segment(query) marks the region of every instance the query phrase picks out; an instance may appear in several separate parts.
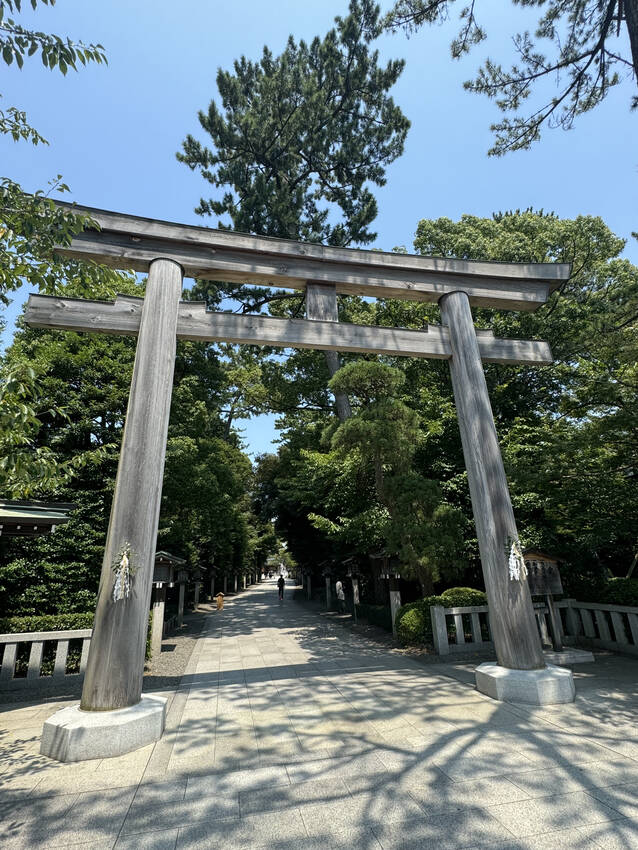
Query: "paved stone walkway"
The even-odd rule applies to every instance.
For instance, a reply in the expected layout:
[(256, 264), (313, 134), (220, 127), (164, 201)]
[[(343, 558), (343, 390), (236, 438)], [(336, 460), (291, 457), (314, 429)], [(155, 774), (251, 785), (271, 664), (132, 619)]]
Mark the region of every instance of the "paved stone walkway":
[(504, 850), (607, 848), (638, 848), (638, 662), (607, 656), (577, 671), (577, 704), (540, 710), (494, 702), (473, 690), (469, 665), (426, 665), (364, 638), (292, 602), (277, 603), (274, 581), (245, 591), (207, 619), (180, 688), (170, 693), (168, 728), (163, 740), (128, 756), (61, 766), (37, 753), (42, 722), (60, 703), (0, 707), (0, 848), (34, 850), (63, 847), (79, 850), (190, 850), (219, 847), (282, 850), (411, 848), (498, 848)]

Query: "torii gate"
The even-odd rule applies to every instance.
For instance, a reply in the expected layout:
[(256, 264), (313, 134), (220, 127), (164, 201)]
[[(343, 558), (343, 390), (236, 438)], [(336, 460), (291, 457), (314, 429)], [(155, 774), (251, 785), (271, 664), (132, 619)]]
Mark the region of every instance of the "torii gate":
[[(92, 332), (139, 335), (81, 706), (61, 710), (45, 726), (41, 752), (69, 761), (127, 752), (161, 737), (165, 706), (142, 696), (144, 655), (177, 338), (448, 359), (451, 372), (498, 665), (481, 665), (477, 671), (477, 687), (492, 696), (539, 703), (572, 701), (575, 693), (570, 671), (545, 666), (522, 558), (518, 558), (516, 526), (481, 361), (543, 365), (553, 362), (547, 342), (496, 338), (491, 331), (475, 330), (470, 306), (512, 310), (535, 310), (570, 273), (570, 265), (479, 262), (339, 248), (184, 225), (87, 208), (75, 208), (97, 222), (101, 230), (85, 229), (59, 254), (148, 273), (145, 299), (119, 296), (114, 303), (31, 295), (25, 317), (29, 326)], [(180, 301), (184, 276), (306, 290), (306, 320), (207, 312), (204, 304)], [(338, 323), (337, 293), (440, 303), (443, 325), (414, 330)], [(113, 736), (114, 724), (129, 731)]]

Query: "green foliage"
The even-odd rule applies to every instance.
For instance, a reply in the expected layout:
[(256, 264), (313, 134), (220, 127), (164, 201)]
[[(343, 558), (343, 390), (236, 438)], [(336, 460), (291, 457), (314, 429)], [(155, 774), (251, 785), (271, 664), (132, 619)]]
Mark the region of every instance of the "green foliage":
[(22, 140), (30, 141), (33, 145), (42, 144), (48, 144), (47, 140), (39, 134), (39, 132), (28, 123), (26, 112), (19, 110), (15, 107), (10, 107), (6, 110), (0, 110), (0, 135), (10, 135), (16, 142)]
[(89, 611), (84, 613), (4, 617), (0, 618), (0, 634), (8, 634), (55, 631), (91, 629), (93, 625), (94, 613)]
[[(135, 338), (20, 329), (7, 353), (7, 366), (15, 371), (31, 363), (36, 374), (39, 416), (29, 432), (29, 449), (35, 459), (41, 454), (59, 463), (56, 497), (75, 503), (69, 522), (57, 529), (55, 534), (29, 539), (0, 537), (0, 614), (29, 614), (83, 611), (94, 607), (135, 353)], [(228, 390), (227, 377), (213, 346), (180, 341), (177, 353), (158, 539), (158, 546), (187, 559), (189, 567), (215, 568), (219, 574), (249, 571), (278, 544), (270, 523), (255, 515), (251, 504), (252, 474), (250, 462), (237, 445), (237, 438), (221, 419), (220, 409)], [(60, 484), (60, 467), (71, 465), (76, 475)], [(129, 291), (140, 295), (144, 288), (130, 280)]]
[(7, 293), (15, 291), (25, 283), (37, 288), (41, 294), (55, 295), (63, 292), (80, 297), (96, 297), (98, 291), (102, 298), (112, 297), (126, 285), (127, 276), (105, 267), (70, 259), (64, 259), (53, 252), (56, 247), (70, 244), (73, 237), (89, 225), (97, 226), (90, 216), (56, 205), (50, 194), (69, 192), (59, 175), (51, 184), (47, 193), (25, 194), (18, 184), (7, 178), (0, 178), (0, 304), (9, 304)]
[(27, 498), (38, 492), (48, 492), (67, 483), (85, 466), (98, 463), (104, 456), (104, 448), (100, 447), (62, 461), (48, 446), (34, 446), (34, 439), (42, 424), (42, 416), (65, 418), (66, 414), (62, 407), (42, 409), (41, 392), (35, 371), (24, 363), (0, 367), (0, 491), (12, 498)]
[(486, 592), (467, 587), (452, 587), (442, 592), (439, 598), (444, 601), (435, 604), (441, 604), (445, 607), (461, 607), (478, 606), (487, 604)]
[[(126, 288), (127, 277), (117, 272), (91, 264), (64, 259), (54, 253), (56, 247), (68, 245), (74, 236), (87, 226), (95, 224), (89, 217), (56, 205), (50, 195), (69, 191), (59, 175), (45, 192), (25, 193), (19, 184), (7, 177), (0, 178), (0, 304), (7, 306), (10, 294), (26, 283), (47, 295), (64, 293), (91, 297), (99, 293), (107, 297)], [(60, 418), (65, 414), (62, 406), (47, 411), (42, 405), (36, 363), (0, 363), (0, 492), (6, 496), (27, 497), (40, 492), (49, 492), (67, 483), (84, 464), (99, 461), (101, 450), (61, 460), (47, 445), (34, 445), (34, 438), (45, 417)], [(106, 61), (100, 45), (86, 45), (43, 33), (26, 30), (4, 13), (21, 13), (22, 0), (0, 0), (0, 55), (9, 66), (14, 61), (22, 69), (24, 57), (39, 53), (45, 67), (58, 69), (64, 74), (79, 63)], [(26, 114), (15, 107), (0, 112), (0, 135), (10, 135), (15, 141), (26, 140), (35, 144), (47, 142), (27, 121)], [(53, 5), (55, 0), (40, 0), (43, 5)], [(39, 0), (30, 0), (35, 10)]]
[(243, 57), (234, 63), (234, 72), (218, 71), (217, 82), (223, 113), (214, 101), (198, 116), (202, 127), (212, 138), (213, 150), (188, 135), (177, 158), (200, 174), (216, 188), (225, 190), (221, 197), (201, 200), (197, 212), (204, 215), (230, 216), (233, 230), (338, 245), (372, 242), (376, 235), (367, 228), (377, 215), (377, 203), (366, 183), (385, 184), (385, 167), (402, 153), (409, 123), (387, 93), (402, 72), (404, 61), (390, 61), (384, 68), (378, 64), (378, 53), (369, 49), (377, 29), (379, 9), (371, 0), (351, 0), (348, 17), (336, 19), (336, 26), (322, 39), (316, 37), (309, 45), (290, 36), (284, 52), (276, 58), (266, 46), (260, 61), (255, 63)]
[[(625, 78), (638, 78), (638, 53), (629, 44), (635, 44), (638, 26), (638, 11), (634, 0), (629, 0), (624, 4), (619, 0), (512, 0), (516, 6), (542, 9), (533, 37), (528, 31), (516, 33), (512, 38), (517, 59), (509, 70), (489, 57), (474, 79), (463, 84), (467, 90), (487, 95), (507, 117), (490, 127), (496, 134), (494, 146), (488, 151), (492, 155), (501, 155), (509, 151), (528, 148), (540, 138), (542, 127), (571, 128), (577, 116), (594, 108), (606, 97), (610, 90)], [(448, 17), (454, 0), (398, 0), (382, 22), (383, 27), (413, 31), (425, 24), (439, 23)], [(457, 59), (488, 37), (476, 18), (476, 3), (472, 2), (460, 11), (461, 28), (451, 47), (452, 56)], [(538, 96), (526, 116), (518, 115), (519, 111), (533, 95)], [(557, 90), (547, 98), (547, 81)], [(623, 17), (629, 40), (623, 27), (622, 39), (618, 39)], [(632, 106), (638, 105), (638, 97), (634, 96)]]
[[(488, 366), (486, 374), (521, 537), (527, 544), (558, 554), (580, 574), (599, 573), (631, 560), (636, 532), (632, 520), (638, 513), (638, 489), (635, 485), (635, 458), (638, 451), (638, 339), (636, 320), (638, 313), (638, 268), (618, 256), (625, 245), (598, 218), (582, 216), (570, 221), (531, 210), (499, 214), (488, 220), (464, 215), (458, 223), (445, 219), (419, 222), (415, 244), (422, 253), (481, 260), (549, 262), (556, 261), (573, 263), (573, 275), (537, 313), (521, 314), (476, 310), (477, 325), (492, 328), (497, 336), (546, 339), (550, 342), (555, 360), (549, 368)], [(451, 400), (451, 393), (430, 380), (421, 385)], [(436, 439), (433, 446), (449, 457), (449, 443)]]
[(618, 605), (638, 607), (638, 579), (630, 579), (619, 577), (610, 579), (599, 600), (597, 601)]
[(451, 607), (463, 607), (487, 605), (487, 595), (482, 591), (464, 587), (453, 587), (436, 596), (429, 596), (412, 603), (401, 606), (396, 615), (396, 621), (397, 635), (400, 643), (405, 646), (432, 644), (432, 629), (430, 608), (434, 606)]
[[(22, 0), (0, 0), (0, 54), (7, 65), (11, 65), (14, 60), (19, 68), (23, 68), (24, 58), (39, 54), (43, 65), (52, 70), (57, 68), (65, 76), (69, 68), (77, 70), (78, 62), (85, 66), (89, 61), (99, 64), (107, 62), (103, 46), (99, 44), (86, 44), (62, 38), (56, 35), (26, 29), (12, 18), (6, 17), (5, 13), (15, 14), (21, 12)], [(30, 0), (31, 7), (35, 10), (39, 4), (53, 6), (56, 0)]]
[(341, 517), (328, 523), (313, 512), (310, 518), (321, 529), (334, 536), (344, 534), (352, 542), (352, 525), (362, 533), (355, 553), (371, 553), (373, 541), (380, 538), (383, 551), (389, 556), (397, 555), (405, 573), (428, 586), (444, 572), (454, 571), (460, 539), (458, 513), (452, 506), (444, 503), (437, 483), (424, 477), (411, 466), (422, 436), (419, 415), (398, 396), (406, 378), (400, 370), (375, 361), (356, 361), (341, 368), (330, 382), (331, 391), (347, 393), (353, 400), (353, 417), (326, 431), (336, 460), (341, 460), (351, 452), (353, 460), (374, 476), (377, 506), (368, 507), (345, 520)]
[(395, 619), (398, 639), (402, 646), (421, 645), (432, 642), (431, 618), (429, 609), (431, 605), (437, 604), (437, 596), (430, 596), (402, 606), (397, 612)]
[[(0, 634), (13, 634), (93, 629), (94, 612), (83, 612), (85, 613), (28, 616), (14, 617), (0, 617)], [(145, 654), (146, 661), (150, 659), (151, 655), (152, 625), (153, 614), (152, 610), (149, 615)], [(52, 658), (48, 663), (49, 670), (43, 663), (42, 668), (43, 675), (50, 675), (53, 670)]]

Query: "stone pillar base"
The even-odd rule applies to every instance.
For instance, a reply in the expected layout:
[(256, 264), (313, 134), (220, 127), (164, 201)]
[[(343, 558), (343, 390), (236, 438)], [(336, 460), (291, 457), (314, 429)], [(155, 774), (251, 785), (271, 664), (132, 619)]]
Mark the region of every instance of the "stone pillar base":
[(145, 746), (160, 739), (164, 730), (167, 699), (160, 697), (142, 695), (140, 702), (133, 706), (114, 711), (83, 711), (76, 705), (67, 707), (55, 713), (44, 723), (40, 753), (62, 762), (75, 762), (99, 758), (107, 758), (122, 755)]
[(544, 668), (532, 670), (521, 670), (502, 667), (494, 662), (488, 662), (478, 666), (475, 672), (476, 686), (479, 691), (497, 700), (537, 705), (557, 704), (573, 702), (575, 698), (575, 689), (572, 671), (564, 668), (548, 665)]
[(566, 664), (570, 666), (577, 663), (595, 663), (595, 658), (592, 652), (577, 648), (569, 647), (564, 647), (561, 651), (550, 650), (545, 650), (543, 653), (547, 664), (562, 666)]

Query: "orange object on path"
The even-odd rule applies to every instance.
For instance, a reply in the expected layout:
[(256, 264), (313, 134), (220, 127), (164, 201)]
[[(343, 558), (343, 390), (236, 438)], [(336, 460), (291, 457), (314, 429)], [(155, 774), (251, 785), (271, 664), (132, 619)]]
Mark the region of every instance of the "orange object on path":
[(224, 595), (221, 591), (216, 596), (217, 610), (223, 610), (224, 604)]

